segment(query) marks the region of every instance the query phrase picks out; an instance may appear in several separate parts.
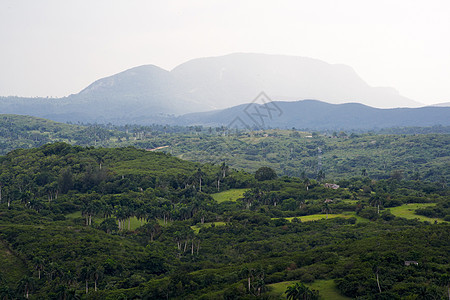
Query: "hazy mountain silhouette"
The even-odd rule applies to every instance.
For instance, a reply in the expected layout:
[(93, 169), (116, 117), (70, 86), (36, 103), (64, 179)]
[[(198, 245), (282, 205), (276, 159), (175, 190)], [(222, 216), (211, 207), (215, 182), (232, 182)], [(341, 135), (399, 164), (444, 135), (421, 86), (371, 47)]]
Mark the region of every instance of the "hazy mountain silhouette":
[(330, 103), (341, 103), (356, 102), (375, 107), (417, 107), (422, 104), (399, 95), (393, 88), (371, 87), (360, 78), (353, 69), (345, 65), (331, 64), (315, 59), (293, 56), (240, 53), (236, 53), (219, 57), (201, 58), (189, 61), (174, 68), (171, 72), (179, 81), (183, 82), (184, 88), (190, 98), (214, 107), (223, 108), (251, 102), (262, 90), (274, 100), (318, 99)]
[(290, 102), (279, 101), (262, 104), (250, 104), (240, 105), (226, 109), (199, 113), (187, 114), (177, 118), (176, 124), (183, 125), (223, 126), (245, 128), (280, 128), (289, 129), (293, 127), (300, 129), (340, 129), (344, 130), (353, 129), (367, 130), (394, 127), (424, 126), (433, 126), (437, 125), (450, 126), (450, 107), (432, 107), (410, 108), (380, 109), (367, 106), (359, 103), (331, 104), (314, 100), (305, 100)]
[(217, 108), (223, 108), (251, 102), (259, 92), (264, 91), (274, 100), (317, 99), (332, 103), (358, 102), (376, 107), (390, 107), (419, 106), (420, 104), (401, 96), (392, 88), (376, 88), (368, 86), (350, 67), (343, 65), (335, 65), (309, 58), (291, 56), (237, 53), (223, 56), (195, 59), (182, 64), (170, 71), (151, 65), (140, 66), (96, 81), (77, 94), (55, 99), (39, 98), (0, 97), (0, 113), (23, 114), (46, 118), (58, 121), (111, 123), (137, 123), (146, 124), (166, 122), (172, 114), (178, 115), (194, 112), (207, 111)]

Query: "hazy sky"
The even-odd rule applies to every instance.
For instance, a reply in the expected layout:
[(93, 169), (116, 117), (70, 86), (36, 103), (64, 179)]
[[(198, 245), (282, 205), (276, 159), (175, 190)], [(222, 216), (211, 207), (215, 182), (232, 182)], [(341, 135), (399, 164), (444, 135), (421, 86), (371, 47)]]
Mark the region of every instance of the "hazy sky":
[(237, 52), (252, 52), (274, 54), (286, 54), (316, 58), (331, 63), (349, 64), (371, 86), (393, 86), (403, 95), (426, 104), (450, 101), (450, 0), (374, 0), (260, 1), (216, 1), (212, 0), (196, 1), (178, 0), (174, 1), (126, 0), (0, 0), (0, 95), (35, 96), (65, 96), (79, 91), (97, 79), (143, 64), (154, 64), (169, 70), (179, 64), (193, 58), (222, 55)]

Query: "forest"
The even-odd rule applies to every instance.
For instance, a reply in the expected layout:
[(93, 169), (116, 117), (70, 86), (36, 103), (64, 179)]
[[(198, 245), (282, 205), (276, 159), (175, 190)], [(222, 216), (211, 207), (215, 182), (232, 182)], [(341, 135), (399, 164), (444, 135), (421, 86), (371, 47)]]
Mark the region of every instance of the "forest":
[(165, 152), (185, 160), (213, 164), (224, 163), (236, 169), (252, 172), (263, 166), (272, 167), (278, 174), (287, 176), (317, 178), (319, 165), (323, 171), (321, 175), (330, 180), (343, 179), (364, 174), (373, 179), (388, 179), (395, 171), (405, 179), (416, 179), (436, 181), (444, 184), (450, 180), (450, 171), (448, 158), (450, 141), (449, 128), (444, 126), (397, 128), (384, 129), (377, 132), (352, 132), (336, 131), (310, 132), (295, 130), (279, 130), (271, 129), (251, 131), (247, 130), (230, 130), (225, 127), (179, 126), (156, 125), (148, 126), (131, 125), (65, 124), (28, 116), (2, 115), (0, 119), (0, 154), (5, 154), (15, 149), (38, 147), (50, 142), (62, 142), (82, 146), (111, 147), (122, 147), (133, 146), (137, 148)]
[[(300, 137), (290, 131), (285, 133), (284, 139), (298, 139), (298, 143), (315, 153), (315, 166), (322, 160), (322, 166), (316, 174), (304, 169), (290, 177), (268, 163), (249, 171), (234, 167), (227, 158), (207, 163), (179, 159), (176, 154), (141, 149), (131, 146), (116, 148), (71, 145), (63, 142), (56, 142), (29, 149), (15, 149), (0, 158), (0, 299), (331, 299), (447, 299), (449, 286), (450, 220), (450, 197), (446, 181), (448, 169), (448, 137), (436, 135), (404, 136), (370, 136), (380, 147), (372, 151), (402, 151), (396, 145), (409, 141), (406, 157), (414, 157), (415, 143), (422, 143), (425, 162), (413, 162), (396, 169), (397, 154), (386, 158), (386, 172), (377, 173), (378, 168), (357, 168), (352, 175), (334, 177), (326, 162), (326, 149), (333, 144), (335, 153), (357, 141), (356, 153), (366, 137)], [(185, 133), (178, 133), (179, 139), (193, 139), (192, 152), (200, 148), (188, 128)], [(256, 143), (281, 132), (254, 133)], [(319, 159), (316, 147), (323, 142), (323, 158)], [(424, 169), (439, 174), (427, 176)]]

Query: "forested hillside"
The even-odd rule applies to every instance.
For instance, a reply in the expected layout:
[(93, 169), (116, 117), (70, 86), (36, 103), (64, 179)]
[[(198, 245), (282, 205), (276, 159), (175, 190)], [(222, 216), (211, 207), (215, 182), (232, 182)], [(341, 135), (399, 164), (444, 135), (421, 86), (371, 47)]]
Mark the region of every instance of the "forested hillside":
[(363, 174), (375, 179), (387, 179), (395, 174), (410, 179), (417, 179), (447, 183), (450, 179), (450, 134), (402, 135), (372, 134), (348, 134), (344, 132), (333, 132), (326, 135), (315, 133), (311, 134), (294, 130), (265, 130), (236, 133), (224, 135), (220, 134), (212, 135), (168, 135), (164, 137), (167, 147), (160, 151), (165, 151), (184, 159), (212, 163), (225, 162), (233, 167), (255, 172), (260, 166), (270, 166), (281, 174), (291, 176), (317, 178), (319, 169), (321, 170), (321, 175), (330, 180), (346, 178)]
[(159, 125), (145, 126), (127, 125), (123, 126), (103, 125), (70, 125), (32, 117), (12, 115), (3, 115), (0, 119), (0, 154), (5, 154), (13, 149), (37, 147), (49, 142), (61, 141), (77, 145), (86, 146), (118, 147), (131, 146), (144, 149), (163, 151), (183, 159), (206, 163), (226, 163), (235, 168), (253, 172), (262, 166), (270, 166), (280, 174), (289, 176), (317, 178), (319, 167), (322, 171), (322, 176), (330, 180), (340, 179), (365, 174), (374, 179), (386, 179), (395, 174), (408, 179), (417, 179), (447, 183), (450, 179), (450, 137), (447, 127), (407, 128), (393, 128), (383, 133), (352, 133), (328, 131), (320, 132), (303, 132), (296, 130), (267, 130), (249, 131), (245, 130), (231, 131), (224, 127), (213, 128), (209, 127), (193, 126), (188, 127)]
[[(28, 150), (15, 150), (0, 158), (0, 294), (2, 299), (30, 298), (35, 299), (278, 299), (287, 297), (279, 287), (311, 291), (318, 288), (318, 296), (333, 293), (333, 298), (386, 299), (438, 299), (448, 297), (450, 236), (450, 216), (449, 189), (440, 182), (407, 179), (396, 175), (386, 179), (374, 180), (362, 172), (342, 179), (329, 177), (311, 178), (307, 173), (301, 178), (279, 176), (270, 167), (259, 168), (255, 174), (235, 170), (226, 163), (206, 164), (184, 161), (165, 153), (151, 152), (134, 148), (101, 148), (74, 146), (63, 143), (55, 143)], [(340, 187), (327, 184), (334, 180)]]

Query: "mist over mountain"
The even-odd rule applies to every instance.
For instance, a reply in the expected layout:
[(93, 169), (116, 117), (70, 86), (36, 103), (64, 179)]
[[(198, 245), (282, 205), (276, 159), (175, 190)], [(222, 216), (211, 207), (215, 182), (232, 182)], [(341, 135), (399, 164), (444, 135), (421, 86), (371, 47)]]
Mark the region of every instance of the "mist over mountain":
[(63, 122), (89, 122), (122, 124), (127, 123), (146, 124), (170, 122), (174, 115), (214, 110), (251, 102), (262, 90), (273, 100), (317, 99), (331, 103), (357, 102), (376, 107), (415, 107), (421, 104), (398, 94), (393, 88), (371, 87), (360, 78), (352, 68), (344, 65), (329, 64), (319, 60), (304, 57), (243, 53), (236, 53), (224, 56), (194, 59), (180, 65), (170, 71), (165, 70), (153, 65), (140, 66), (96, 81), (77, 94), (55, 99), (39, 98), (0, 97), (0, 113), (31, 115)]
[(180, 65), (172, 70), (172, 74), (183, 84), (188, 97), (217, 108), (225, 108), (231, 106), (251, 102), (262, 90), (274, 100), (316, 99), (331, 103), (341, 103), (356, 102), (379, 108), (406, 107), (417, 107), (421, 104), (398, 94), (395, 89), (382, 87), (371, 87), (359, 77), (351, 67), (339, 64), (331, 64), (315, 59), (293, 56), (239, 53), (224, 56), (195, 59)]

